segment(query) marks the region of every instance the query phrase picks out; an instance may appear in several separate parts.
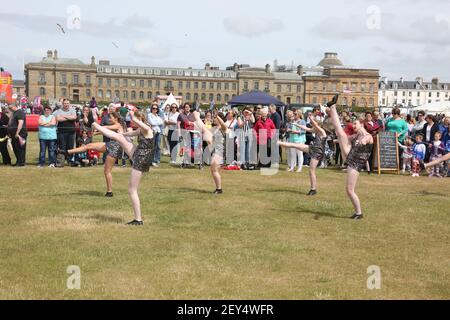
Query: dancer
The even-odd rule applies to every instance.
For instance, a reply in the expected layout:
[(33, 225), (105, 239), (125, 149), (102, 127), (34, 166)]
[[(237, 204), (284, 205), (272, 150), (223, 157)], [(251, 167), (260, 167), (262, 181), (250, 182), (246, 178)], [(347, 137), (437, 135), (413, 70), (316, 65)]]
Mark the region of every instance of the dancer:
[[(130, 180), (128, 189), (133, 208), (135, 219), (127, 224), (129, 225), (138, 226), (143, 225), (139, 195), (138, 194), (138, 189), (143, 172), (149, 172), (154, 155), (154, 135), (152, 130), (146, 119), (145, 115), (138, 111), (130, 111), (129, 113), (133, 122), (138, 128), (134, 132), (118, 133), (113, 131), (105, 127), (100, 126), (97, 122), (97, 115), (93, 116), (94, 123), (92, 124), (93, 128), (97, 130), (105, 136), (117, 142), (133, 162)], [(134, 136), (138, 136), (138, 144), (136, 147), (128, 138)]]
[[(65, 153), (66, 158), (70, 158), (74, 154), (83, 153), (92, 150), (107, 154), (106, 160), (104, 164), (104, 174), (106, 182), (107, 191), (104, 197), (113, 197), (113, 190), (112, 186), (113, 182), (112, 174), (112, 170), (117, 160), (122, 158), (122, 148), (120, 144), (116, 141), (112, 140), (113, 141), (106, 142), (88, 143), (90, 144), (82, 145), (77, 148), (69, 150)], [(102, 127), (104, 128), (118, 133), (123, 133), (127, 131), (125, 122), (121, 118), (120, 114), (114, 111), (109, 114), (109, 117), (111, 125)], [(89, 126), (93, 123), (93, 116), (91, 112), (90, 113), (89, 118), (91, 118)]]
[(340, 125), (339, 117), (336, 109), (335, 102), (338, 100), (336, 95), (332, 102), (328, 103), (328, 105), (333, 104), (330, 108), (326, 110), (329, 115), (335, 130), (341, 149), (343, 160), (347, 162), (347, 175), (346, 190), (355, 210), (355, 214), (350, 218), (353, 219), (358, 220), (363, 218), (360, 201), (355, 191), (356, 184), (359, 176), (359, 172), (365, 170), (367, 162), (373, 149), (373, 137), (364, 128), (363, 119), (354, 121), (353, 123), (353, 127), (355, 134), (351, 136), (347, 136), (347, 135)]
[(201, 119), (199, 112), (194, 112), (195, 122), (196, 129), (201, 132), (203, 136), (203, 139), (208, 145), (207, 151), (208, 150), (212, 151), (212, 155), (210, 168), (212, 176), (216, 186), (216, 190), (212, 194), (223, 194), (222, 186), (222, 182), (220, 172), (220, 168), (224, 163), (226, 155), (225, 151), (226, 149), (226, 137), (228, 130), (228, 128), (224, 121), (224, 117), (216, 111), (213, 117), (213, 125), (211, 129), (208, 129)]
[(309, 117), (310, 122), (313, 127), (312, 129), (302, 125), (298, 124), (297, 127), (307, 132), (315, 133), (315, 137), (311, 145), (307, 145), (303, 143), (299, 143), (277, 142), (281, 147), (290, 148), (294, 148), (299, 150), (310, 155), (311, 159), (309, 170), (310, 182), (311, 188), (307, 196), (313, 196), (317, 194), (317, 182), (316, 171), (317, 167), (322, 160), (324, 160), (325, 150), (325, 146), (327, 138), (326, 130), (325, 131), (321, 122), (316, 122), (315, 115), (311, 114)]

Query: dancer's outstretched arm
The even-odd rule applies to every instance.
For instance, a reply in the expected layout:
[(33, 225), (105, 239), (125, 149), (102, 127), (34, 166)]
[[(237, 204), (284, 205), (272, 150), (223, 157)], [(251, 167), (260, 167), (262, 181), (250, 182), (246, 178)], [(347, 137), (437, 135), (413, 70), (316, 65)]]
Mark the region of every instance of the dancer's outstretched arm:
[(224, 132), (226, 132), (228, 128), (227, 127), (225, 123), (222, 119), (223, 118), (217, 117), (217, 121), (219, 122), (221, 129)]
[(133, 122), (141, 129), (143, 134), (145, 135), (149, 133), (152, 130), (150, 126), (143, 122), (135, 116), (135, 115), (134, 111), (130, 111), (130, 115), (131, 117)]
[(320, 127), (316, 121), (315, 120), (313, 116), (310, 116), (309, 118), (312, 125), (314, 129), (318, 132), (321, 137), (326, 137), (326, 133), (324, 129)]

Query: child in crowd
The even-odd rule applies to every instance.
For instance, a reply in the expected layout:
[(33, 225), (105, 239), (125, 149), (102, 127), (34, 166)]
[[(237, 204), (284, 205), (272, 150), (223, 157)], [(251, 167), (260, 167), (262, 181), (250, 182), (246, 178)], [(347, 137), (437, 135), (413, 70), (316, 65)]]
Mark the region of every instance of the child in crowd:
[[(434, 140), (430, 145), (431, 153), (430, 160), (433, 161), (442, 158), (445, 152), (445, 147), (442, 141), (441, 142), (442, 134), (440, 131), (437, 131), (434, 136)], [(436, 177), (440, 177), (442, 178), (441, 172), (444, 172), (442, 164), (439, 164), (434, 166), (430, 168), (430, 171), (429, 176), (431, 177), (435, 176)]]
[(403, 165), (402, 171), (403, 175), (407, 169), (410, 173), (412, 170), (413, 148), (414, 144), (413, 140), (409, 137), (407, 137), (404, 142), (404, 145), (399, 142), (399, 146), (403, 149), (402, 158), (402, 167)]
[[(78, 153), (74, 155), (74, 164), (80, 166), (85, 167), (85, 166), (90, 164), (89, 156), (87, 151), (85, 152)], [(88, 132), (86, 131), (82, 131), (80, 137), (77, 142), (77, 147), (79, 147), (83, 145), (88, 145), (86, 144), (92, 143), (92, 138), (88, 136)]]
[[(450, 154), (450, 129), (447, 133), (448, 137), (446, 144), (446, 150), (445, 155)], [(450, 161), (447, 161), (447, 177), (450, 177)]]
[(413, 147), (412, 168), (412, 176), (414, 177), (418, 177), (420, 176), (421, 168), (423, 164), (425, 158), (426, 152), (426, 147), (424, 143), (423, 142), (423, 136), (422, 134), (418, 134), (414, 137), (416, 142)]

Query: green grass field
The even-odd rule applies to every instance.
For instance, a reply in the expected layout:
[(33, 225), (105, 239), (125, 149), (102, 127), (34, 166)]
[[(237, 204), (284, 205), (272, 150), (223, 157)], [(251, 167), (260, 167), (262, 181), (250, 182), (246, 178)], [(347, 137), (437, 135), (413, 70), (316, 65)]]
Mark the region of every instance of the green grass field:
[[(340, 171), (330, 169), (318, 171), (319, 193), (314, 199), (304, 196), (309, 189), (307, 170), (300, 174), (281, 172), (274, 176), (262, 176), (257, 172), (223, 172), (224, 195), (211, 196), (214, 187), (208, 170), (181, 170), (164, 164), (143, 177), (140, 193), (145, 222), (143, 227), (128, 227), (123, 224), (133, 218), (127, 194), (127, 185), (130, 169), (115, 168), (113, 173), (115, 198), (104, 199), (105, 188), (102, 167), (88, 168), (39, 169), (32, 165), (22, 168), (0, 167), (0, 299), (450, 299), (450, 180), (390, 175), (362, 175), (358, 188), (366, 219), (354, 221), (347, 219), (353, 212), (344, 190), (345, 175)], [(381, 290), (367, 290), (367, 268), (373, 264), (381, 268)], [(81, 268), (81, 290), (68, 290), (66, 283), (69, 276), (66, 271), (70, 264)], [(29, 142), (28, 161), (36, 164), (38, 147), (33, 134)]]

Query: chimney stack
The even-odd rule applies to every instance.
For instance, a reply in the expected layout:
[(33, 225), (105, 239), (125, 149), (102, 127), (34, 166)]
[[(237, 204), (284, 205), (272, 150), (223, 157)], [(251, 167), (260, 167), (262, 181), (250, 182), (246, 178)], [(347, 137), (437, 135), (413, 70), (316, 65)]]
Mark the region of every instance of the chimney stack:
[(435, 76), (432, 80), (432, 84), (436, 85), (436, 87), (439, 83), (439, 79), (436, 77)]
[(299, 76), (303, 76), (304, 70), (303, 72), (303, 67), (304, 66), (300, 65), (298, 66), (297, 67), (297, 73)]
[(270, 64), (266, 64), (265, 68), (265, 72), (268, 73), (270, 73), (271, 72), (271, 68)]
[(50, 50), (48, 50), (47, 53), (47, 58), (52, 58), (53, 54), (54, 53)]
[(233, 66), (233, 70), (234, 72), (238, 72), (239, 68), (239, 66), (236, 62)]
[(96, 62), (95, 64), (95, 58), (93, 55), (91, 58), (91, 66), (95, 66)]
[(423, 85), (423, 78), (421, 77), (416, 77), (416, 81), (421, 85)]
[(58, 52), (55, 48), (53, 55), (53, 57), (56, 61), (58, 58)]

